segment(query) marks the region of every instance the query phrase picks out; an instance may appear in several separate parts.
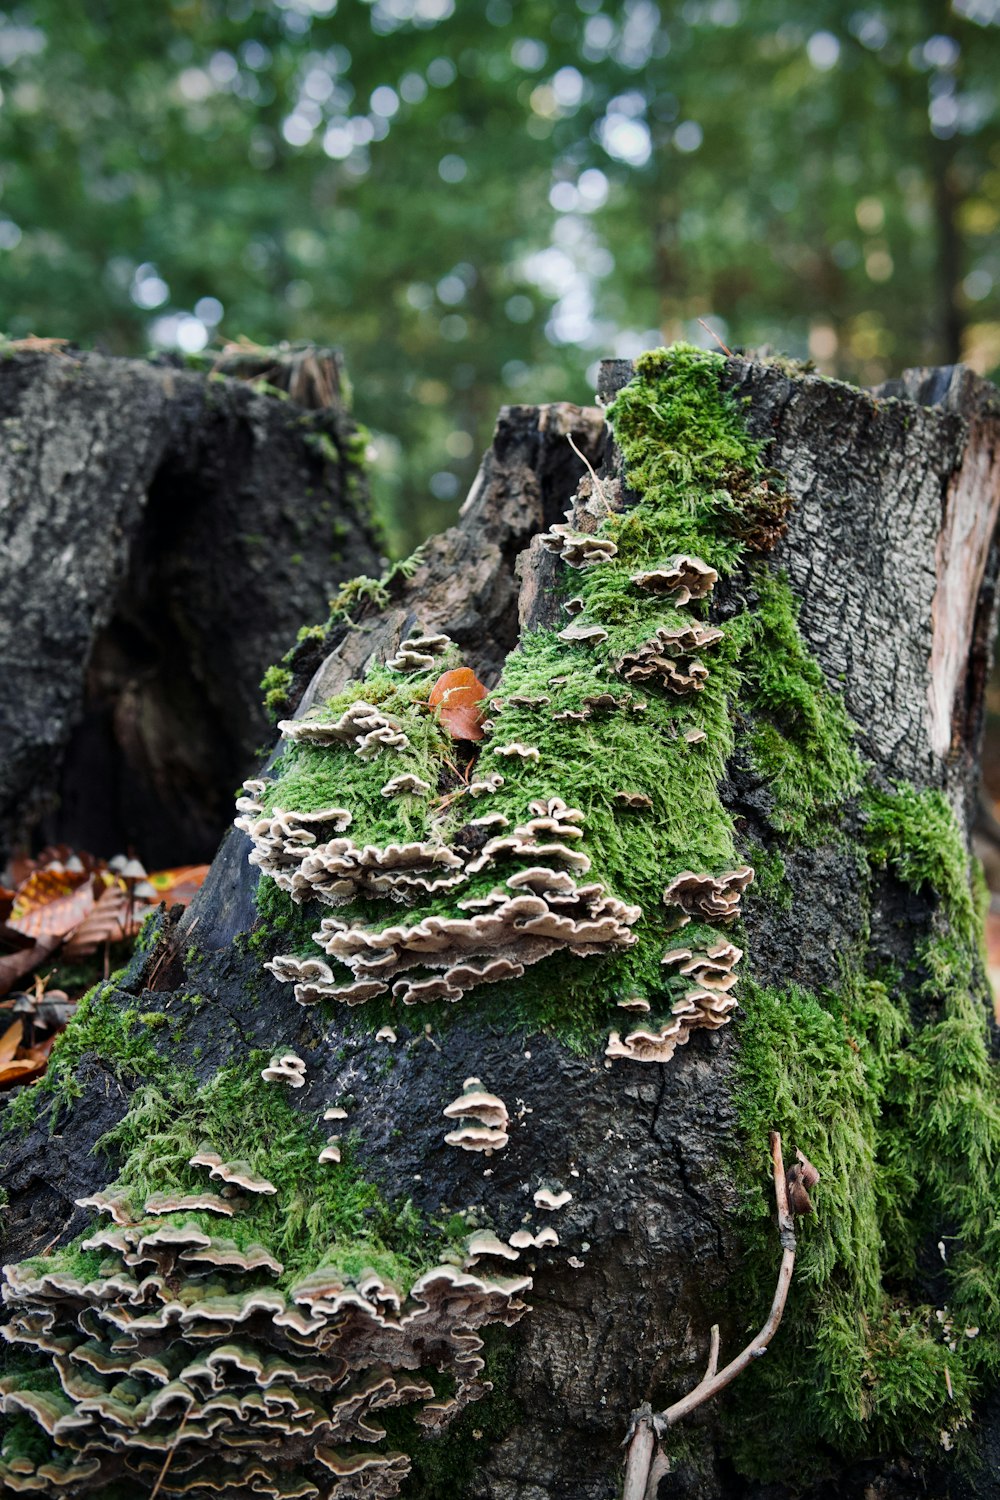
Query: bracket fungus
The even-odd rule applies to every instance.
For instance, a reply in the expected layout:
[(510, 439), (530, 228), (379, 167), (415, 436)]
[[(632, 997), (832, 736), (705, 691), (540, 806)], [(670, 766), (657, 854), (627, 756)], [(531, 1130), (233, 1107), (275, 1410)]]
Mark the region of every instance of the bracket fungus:
[(595, 624), (588, 625), (574, 622), (557, 633), (559, 639), (572, 644), (595, 644), (600, 643), (608, 639), (609, 632), (602, 626)]
[(517, 1250), (532, 1248), (553, 1248), (559, 1245), (559, 1239), (555, 1230), (549, 1225), (534, 1234), (527, 1228), (516, 1230), (509, 1238), (509, 1244)]
[(540, 534), (538, 540), (545, 549), (559, 558), (569, 566), (579, 569), (585, 569), (608, 561), (616, 556), (618, 550), (615, 542), (608, 538), (603, 538), (577, 530), (569, 523), (559, 523), (550, 527), (548, 532)]
[(710, 594), (719, 576), (716, 570), (697, 557), (681, 553), (668, 563), (657, 568), (632, 575), (631, 582), (640, 589), (657, 594), (672, 594), (674, 605), (682, 606), (693, 599), (702, 599)]
[(710, 648), (722, 638), (723, 632), (716, 627), (704, 627), (696, 622), (682, 627), (660, 626), (652, 636), (633, 651), (625, 653), (618, 663), (618, 669), (628, 683), (650, 682), (679, 695), (701, 691), (709, 675), (708, 668), (693, 652)]
[(665, 905), (678, 907), (689, 917), (700, 917), (709, 922), (731, 923), (739, 917), (741, 895), (754, 879), (754, 872), (751, 866), (743, 866), (717, 877), (686, 870), (674, 877), (665, 889), (663, 899)]
[(492, 794), (501, 788), (505, 783), (505, 779), (500, 771), (495, 771), (469, 782), (468, 790), (470, 794), (475, 797)]
[(429, 795), (432, 789), (430, 784), (422, 778), (411, 772), (402, 772), (391, 778), (381, 787), (380, 794), (384, 797), (390, 797), (400, 795)]
[(465, 1242), (465, 1258), (462, 1264), (468, 1268), (474, 1266), (484, 1257), (492, 1257), (515, 1261), (520, 1258), (519, 1250), (510, 1243), (499, 1239), (491, 1230), (481, 1230), (473, 1233)]
[(350, 746), (361, 760), (371, 759), (385, 749), (402, 750), (410, 748), (410, 742), (397, 719), (387, 714), (381, 709), (359, 698), (353, 701), (335, 721), (312, 718), (279, 721), (278, 728), (285, 737), (295, 742), (303, 742), (324, 746), (340, 744)]
[(445, 634), (439, 633), (422, 635), (413, 635), (402, 641), (396, 654), (385, 662), (388, 669), (403, 673), (413, 673), (433, 670), (437, 658), (447, 651), (452, 644), (451, 638)]
[[(416, 1279), (407, 1295), (372, 1269), (350, 1278), (331, 1267), (318, 1268), (280, 1288), (272, 1280), (283, 1268), (264, 1246), (208, 1237), (194, 1223), (157, 1220), (121, 1227), (97, 1276), (89, 1281), (34, 1261), (6, 1268), (4, 1338), (22, 1358), (0, 1381), (0, 1406), (7, 1416), (28, 1418), (51, 1443), (0, 1458), (0, 1486), (5, 1494), (92, 1495), (150, 1492), (170, 1461), (169, 1491), (198, 1499), (259, 1496), (388, 1499), (397, 1494), (411, 1466), (406, 1454), (374, 1448), (387, 1437), (379, 1413), (407, 1405), (424, 1428), (436, 1431), (487, 1390), (478, 1329), (489, 1323), (515, 1324), (527, 1309), (521, 1297), (532, 1281), (435, 1264)], [(479, 1255), (517, 1255), (505, 1245), (498, 1253), (490, 1236), (472, 1237)], [(439, 1399), (427, 1374), (436, 1371), (450, 1378), (454, 1392)], [(44, 1372), (30, 1366), (42, 1354), (48, 1363)]]
[(560, 1184), (545, 1184), (534, 1192), (533, 1201), (536, 1207), (552, 1211), (560, 1209), (568, 1204), (572, 1199), (573, 1195), (569, 1190), (561, 1189)]
[(271, 1058), (269, 1065), (261, 1071), (261, 1077), (266, 1082), (280, 1082), (297, 1089), (305, 1085), (306, 1062), (293, 1052), (287, 1052)]
[(319, 1154), (318, 1159), (320, 1163), (334, 1162), (338, 1164), (341, 1160), (340, 1136), (332, 1135), (327, 1138), (326, 1144)]
[(515, 758), (536, 763), (540, 760), (539, 748), (516, 741), (508, 744), (491, 747), (493, 754), (507, 758)]
[(265, 1178), (254, 1172), (249, 1163), (240, 1160), (224, 1162), (217, 1152), (208, 1147), (201, 1147), (189, 1160), (190, 1165), (208, 1167), (210, 1177), (252, 1193), (272, 1195), (277, 1191), (274, 1185)]
[(509, 1114), (503, 1100), (485, 1089), (477, 1077), (469, 1077), (464, 1082), (463, 1093), (443, 1110), (444, 1117), (458, 1122), (457, 1127), (445, 1135), (446, 1143), (466, 1150), (480, 1152), (491, 1155), (493, 1151), (503, 1149), (508, 1143)]

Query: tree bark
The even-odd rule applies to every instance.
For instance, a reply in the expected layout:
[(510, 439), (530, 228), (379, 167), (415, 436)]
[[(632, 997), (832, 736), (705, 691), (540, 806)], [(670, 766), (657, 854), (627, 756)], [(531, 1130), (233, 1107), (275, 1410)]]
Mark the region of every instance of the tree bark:
[[(390, 1204), (409, 1200), (427, 1217), (469, 1209), (506, 1240), (526, 1223), (557, 1228), (558, 1248), (524, 1251), (514, 1273), (532, 1276), (503, 1423), (489, 1425), (490, 1400), (459, 1419), (471, 1458), (457, 1480), (425, 1478), (418, 1454), (410, 1494), (464, 1493), (478, 1500), (609, 1500), (619, 1492), (628, 1415), (646, 1398), (662, 1408), (700, 1379), (714, 1322), (722, 1325), (724, 1365), (764, 1320), (780, 1258), (773, 1235), (762, 1303), (733, 1304), (746, 1264), (746, 1203), (768, 1200), (767, 1138), (748, 1140), (741, 1100), (743, 1043), (762, 986), (826, 995), (841, 990), (845, 955), (866, 947), (870, 976), (909, 970), (940, 904), (925, 883), (908, 890), (895, 865), (873, 874), (858, 854), (865, 821), (854, 790), (839, 823), (817, 839), (788, 837), (773, 788), (749, 755), (743, 724), (720, 791), (747, 860), (780, 851), (787, 899), (747, 894), (741, 939), (754, 989), (729, 1026), (699, 1031), (665, 1064), (613, 1059), (478, 1009), (474, 993), (424, 1030), (399, 1007), (395, 1042), (379, 1041), (340, 1006), (331, 1017), (303, 1007), (260, 965), (268, 953), (289, 951), (278, 933), (248, 945), (246, 933), (264, 933), (246, 835), (227, 834), (201, 895), (116, 982), (113, 1004), (174, 1017), (170, 1062), (205, 1079), (232, 1058), (291, 1047), (307, 1061), (308, 1086), (288, 1097), (307, 1114), (349, 1094), (361, 1163)], [(787, 527), (764, 566), (786, 574), (800, 609), (801, 639), (853, 719), (871, 785), (882, 791), (904, 780), (950, 805), (967, 848), (1000, 559), (993, 536), (1000, 499), (1000, 409), (990, 388), (961, 369), (913, 372), (874, 394), (752, 359), (730, 358), (721, 366), (721, 385), (745, 402), (749, 429), (794, 500)], [(429, 543), (411, 577), (395, 576), (388, 606), (361, 605), (316, 672), (298, 708), (299, 717), (394, 652), (412, 630), (446, 632), (490, 688), (509, 654), (538, 627), (566, 624), (555, 588), (562, 566), (537, 538), (569, 509), (574, 530), (592, 534), (606, 509), (636, 504), (599, 408), (506, 408), (458, 526)], [(113, 1182), (121, 1163), (94, 1145), (128, 1108), (138, 1081), (111, 1058), (88, 1054), (77, 1069), (78, 1097), (66, 1100), (52, 1136), (46, 1099), (27, 1135), (6, 1137), (8, 1261), (66, 1242), (93, 1223), (74, 1201)], [(672, 1459), (659, 1494), (691, 1498), (857, 1495), (986, 1495), (981, 1480), (967, 1482), (942, 1448), (900, 1441), (883, 1453), (846, 1452), (820, 1437), (806, 1462), (794, 1451), (771, 1480), (757, 1479), (722, 1420), (729, 1391), (704, 1410), (692, 1444)], [(504, 1098), (511, 1113), (510, 1144), (491, 1158), (443, 1147), (442, 1108), (473, 1075)], [(781, 1448), (755, 1367), (743, 1377), (742, 1422)], [(725, 628), (757, 587), (740, 569), (716, 589), (709, 617)], [(982, 1384), (972, 1426), (980, 1453), (998, 1441), (997, 1396)], [(911, 1278), (920, 1302), (945, 1295), (921, 1242)], [(605, 363), (600, 395), (606, 403), (634, 374), (623, 361)], [(598, 498), (568, 435), (604, 477), (621, 483)], [(547, 1185), (573, 1195), (557, 1212), (537, 1209), (534, 1194)], [(183, 999), (193, 987), (210, 1002), (189, 1012)], [(805, 1306), (806, 1288), (794, 1280), (788, 1306)], [(845, 1069), (866, 1045), (849, 1036)], [(616, 767), (595, 765), (594, 779), (606, 784)], [(978, 972), (976, 997), (986, 1026), (985, 990)], [(627, 1030), (611, 999), (607, 1025)], [(786, 1153), (815, 1144), (785, 1135)]]
[[(0, 364), (0, 660), (0, 857), (31, 838), (63, 841), (107, 855), (131, 845), (149, 867), (211, 858), (229, 816), (228, 793), (252, 767), (271, 733), (258, 686), (262, 673), (289, 648), (300, 625), (323, 620), (335, 585), (358, 572), (380, 572), (363, 471), (351, 453), (356, 431), (340, 392), (340, 368), (332, 357), (311, 360), (311, 369), (328, 374), (325, 387), (304, 383), (301, 362), (243, 358), (242, 379), (96, 354), (15, 351)], [(295, 399), (283, 401), (272, 387), (298, 374)], [(246, 382), (267, 375), (267, 391)]]

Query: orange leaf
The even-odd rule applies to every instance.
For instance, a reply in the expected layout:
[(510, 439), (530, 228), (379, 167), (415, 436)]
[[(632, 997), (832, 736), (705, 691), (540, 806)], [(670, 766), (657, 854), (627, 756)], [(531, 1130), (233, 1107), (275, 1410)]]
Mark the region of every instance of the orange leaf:
[(483, 702), (487, 690), (470, 668), (464, 667), (450, 670), (442, 674), (432, 688), (428, 701), (430, 706), (437, 708), (437, 717), (444, 728), (456, 739), (476, 741), (482, 739)]
[(130, 899), (125, 889), (116, 884), (107, 887), (82, 922), (67, 938), (62, 947), (62, 957), (69, 958), (83, 956), (95, 951), (101, 944), (118, 942), (136, 935), (143, 920), (153, 908), (149, 903)]
[(47, 1060), (42, 1060), (25, 1059), (0, 1063), (0, 1086), (10, 1083), (24, 1083), (41, 1074), (46, 1070)]
[(23, 1032), (23, 1023), (19, 1018), (10, 1025), (0, 1039), (0, 1064), (6, 1063), (12, 1059), (21, 1043)]
[(89, 879), (85, 876), (79, 877), (84, 883), (74, 890), (42, 899), (45, 889), (55, 889), (55, 881), (74, 880), (74, 876), (47, 876), (47, 872), (39, 872), (31, 877), (19, 895), (9, 925), (26, 936), (60, 938), (78, 926), (95, 903)]
[(188, 904), (203, 883), (208, 873), (209, 864), (184, 866), (152, 873), (147, 878), (157, 891), (158, 896), (168, 900), (173, 904)]

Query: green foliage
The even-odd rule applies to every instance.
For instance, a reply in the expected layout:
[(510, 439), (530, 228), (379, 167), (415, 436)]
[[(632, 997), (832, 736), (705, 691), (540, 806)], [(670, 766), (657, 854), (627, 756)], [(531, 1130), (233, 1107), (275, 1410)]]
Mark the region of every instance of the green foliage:
[[(373, 3), (143, 6), (108, 0), (98, 13), (57, 0), (24, 0), (0, 64), (6, 142), (0, 296), (12, 334), (60, 334), (128, 353), (178, 341), (180, 316), (218, 316), (202, 299), (219, 299), (224, 337), (265, 343), (310, 338), (344, 345), (363, 417), (377, 431), (377, 474), (397, 551), (451, 519), (503, 401), (590, 398), (588, 367), (600, 354), (633, 352), (657, 329), (708, 339), (695, 318), (710, 315), (731, 345), (770, 343), (817, 356), (826, 371), (873, 382), (908, 364), (951, 362), (963, 351), (983, 371), (999, 363), (1000, 283), (990, 248), (998, 226), (997, 115), (988, 105), (1000, 58), (1000, 34), (981, 4), (933, 12), (910, 4), (868, 9), (759, 0), (752, 6), (637, 7), (628, 0), (555, 7), (547, 0), (437, 6), (437, 17)], [(893, 119), (892, 150), (876, 124)]]
[(902, 785), (891, 791), (867, 789), (863, 803), (866, 822), (865, 840), (870, 860), (878, 866), (889, 866), (903, 883), (918, 891), (927, 888), (936, 893), (946, 909), (957, 940), (973, 948), (978, 944), (981, 925), (978, 921), (970, 881), (969, 857), (952, 811), (942, 793), (932, 790), (919, 792), (911, 786)]
[(38, 1082), (22, 1090), (2, 1114), (3, 1129), (24, 1131), (30, 1128), (46, 1096), (54, 1096), (49, 1120), (50, 1130), (54, 1129), (62, 1110), (82, 1092), (75, 1075), (83, 1056), (91, 1054), (123, 1081), (160, 1078), (168, 1071), (168, 1065), (155, 1049), (148, 1034), (168, 1019), (155, 1013), (141, 1014), (134, 1003), (125, 1003), (113, 980), (98, 983), (80, 1002), (65, 1031), (57, 1039), (46, 1071)]
[(278, 718), (290, 711), (293, 706), (290, 701), (289, 693), (293, 678), (291, 670), (285, 666), (274, 664), (267, 668), (260, 684), (260, 688), (264, 695), (264, 705), (266, 713), (272, 722), (277, 722)]
[(743, 616), (747, 630), (743, 700), (754, 719), (748, 743), (753, 768), (765, 779), (774, 800), (773, 825), (799, 840), (817, 841), (830, 827), (831, 816), (839, 813), (844, 799), (857, 793), (862, 785), (861, 765), (853, 744), (854, 731), (840, 697), (828, 692), (821, 670), (808, 652), (798, 631), (796, 601), (784, 577), (760, 568), (753, 573), (757, 605)]
[[(226, 1160), (243, 1160), (278, 1189), (275, 1195), (249, 1194), (247, 1204), (225, 1227), (225, 1234), (242, 1246), (262, 1242), (286, 1267), (278, 1285), (287, 1286), (316, 1267), (334, 1265), (351, 1277), (370, 1266), (405, 1288), (468, 1231), (460, 1220), (438, 1225), (424, 1221), (408, 1200), (389, 1205), (357, 1165), (356, 1142), (348, 1135), (342, 1143), (342, 1160), (334, 1167), (317, 1161), (326, 1136), (292, 1105), (283, 1089), (262, 1082), (259, 1071), (267, 1062), (266, 1053), (254, 1052), (242, 1063), (222, 1069), (200, 1087), (190, 1074), (144, 1084), (134, 1095), (127, 1115), (98, 1142), (99, 1149), (122, 1160), (122, 1170), (113, 1187), (139, 1214), (151, 1192), (192, 1192), (206, 1187), (206, 1169), (189, 1166), (190, 1157), (206, 1145)], [(189, 1216), (210, 1232), (219, 1233), (218, 1221), (209, 1214)]]

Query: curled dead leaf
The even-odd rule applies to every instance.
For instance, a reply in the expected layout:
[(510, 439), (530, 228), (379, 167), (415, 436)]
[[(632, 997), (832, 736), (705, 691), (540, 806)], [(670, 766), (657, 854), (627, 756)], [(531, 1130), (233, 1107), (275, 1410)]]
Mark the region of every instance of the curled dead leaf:
[(796, 1150), (796, 1162), (786, 1170), (786, 1185), (790, 1210), (794, 1214), (807, 1214), (813, 1212), (813, 1205), (809, 1196), (809, 1189), (816, 1186), (819, 1181), (819, 1173), (801, 1150)]
[(457, 740), (477, 741), (483, 738), (484, 702), (487, 690), (469, 667), (448, 670), (437, 679), (429, 695), (428, 704), (436, 710), (439, 722)]

